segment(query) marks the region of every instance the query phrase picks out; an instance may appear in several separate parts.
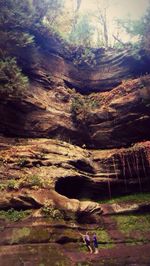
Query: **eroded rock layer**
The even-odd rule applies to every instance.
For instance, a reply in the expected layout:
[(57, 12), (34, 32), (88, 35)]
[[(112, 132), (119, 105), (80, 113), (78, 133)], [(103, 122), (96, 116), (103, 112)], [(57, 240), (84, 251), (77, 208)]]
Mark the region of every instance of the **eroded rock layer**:
[[(33, 66), (29, 67), (32, 55), (32, 51), (27, 49), (22, 53), (16, 56), (19, 58), (20, 63), (23, 67), (24, 72), (28, 73), (32, 80), (38, 80), (47, 87), (50, 82), (50, 76), (58, 77), (59, 81), (64, 81), (67, 86), (77, 89), (81, 94), (90, 94), (91, 92), (106, 91), (110, 90), (120, 84), (122, 80), (139, 76), (150, 72), (149, 71), (150, 57), (145, 51), (134, 49), (130, 47), (121, 50), (98, 48), (100, 49), (87, 49), (92, 56), (94, 60), (88, 63), (88, 59), (82, 60), (82, 55), (85, 51), (84, 47), (79, 48), (70, 46), (67, 44), (65, 45), (60, 39), (50, 35), (47, 36), (35, 30), (31, 31), (35, 38), (36, 46), (41, 47), (38, 50), (38, 67), (33, 62)], [(44, 77), (39, 71), (39, 70), (45, 73)]]
[[(0, 169), (1, 187), (0, 192), (1, 196), (0, 205), (2, 209), (16, 208), (21, 209), (32, 208), (39, 209), (47, 204), (47, 201), (55, 206), (69, 211), (95, 213), (109, 212), (106, 206), (102, 206), (93, 201), (136, 192), (148, 192), (150, 185), (150, 145), (149, 141), (150, 131), (150, 95), (149, 56), (142, 51), (135, 52), (131, 49), (122, 51), (98, 49), (90, 51), (94, 54), (95, 64), (90, 66), (85, 62), (77, 64), (77, 50), (72, 48), (67, 50), (57, 39), (50, 38), (46, 41), (34, 31), (36, 45), (40, 42), (40, 47), (38, 51), (38, 64), (29, 64), (29, 50), (25, 49), (23, 54), (15, 55), (24, 72), (30, 79), (30, 86), (24, 97), (20, 98), (10, 96), (0, 99), (0, 145)], [(116, 210), (113, 206), (109, 210)]]
[(37, 85), (31, 86), (27, 96), (24, 100), (8, 98), (7, 100), (1, 99), (0, 106), (0, 133), (6, 136), (33, 138), (41, 137), (61, 139), (78, 145), (85, 145), (89, 148), (111, 148), (127, 146), (143, 140), (149, 140), (150, 130), (150, 107), (149, 103), (150, 99), (150, 80), (149, 75), (141, 78), (122, 83), (120, 86), (108, 92), (92, 94), (89, 96), (83, 96), (68, 88), (63, 83), (59, 83), (56, 79), (53, 80), (54, 84), (47, 89), (44, 88)]
[[(127, 148), (107, 150), (86, 150), (76, 146), (60, 141), (43, 139), (35, 140), (11, 139), (1, 138), (0, 143), (1, 148), (0, 155), (0, 172), (1, 184), (0, 209), (6, 209), (11, 208), (24, 209), (33, 208), (37, 209), (45, 205), (47, 201), (51, 202), (59, 208), (75, 212), (96, 212), (101, 213), (103, 210), (103, 206), (85, 199), (90, 199), (94, 201), (118, 195), (122, 195), (137, 192), (144, 192), (149, 191), (150, 183), (149, 173), (150, 153), (150, 141), (135, 144), (132, 148)], [(78, 201), (82, 199), (84, 201)]]

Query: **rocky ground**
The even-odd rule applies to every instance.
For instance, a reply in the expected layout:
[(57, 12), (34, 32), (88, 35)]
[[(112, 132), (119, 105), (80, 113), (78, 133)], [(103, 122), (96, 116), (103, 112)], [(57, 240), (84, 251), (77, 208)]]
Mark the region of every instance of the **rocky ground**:
[[(1, 180), (0, 189), (0, 229), (1, 233), (0, 244), (0, 249), (1, 265), (49, 265), (71, 265), (75, 266), (84, 265), (92, 266), (105, 265), (131, 265), (148, 266), (150, 258), (148, 252), (150, 245), (150, 237), (149, 233), (150, 223), (150, 218), (149, 214), (150, 208), (149, 183), (149, 159), (150, 145), (149, 141), (140, 142), (128, 148), (118, 148), (103, 150), (89, 149), (73, 145), (63, 141), (48, 139), (31, 139), (11, 138), (1, 137), (0, 142), (0, 176)], [(99, 241), (99, 255), (89, 255), (80, 237), (79, 232), (84, 233), (87, 229), (91, 234), (96, 231)], [(139, 193), (134, 198), (133, 193)], [(125, 194), (132, 194), (125, 198)], [(114, 198), (120, 194), (120, 198)]]
[[(150, 224), (150, 219), (149, 212), (150, 208), (149, 183), (149, 141), (139, 143), (129, 148), (114, 149), (106, 150), (89, 150), (59, 140), (41, 139), (25, 139), (7, 138), (1, 137), (0, 142), (1, 149), (0, 154), (0, 176), (1, 180), (0, 191), (0, 230), (1, 234), (0, 243), (0, 265), (34, 265), (40, 266), (55, 265), (73, 266), (86, 265), (90, 266), (107, 265), (143, 265), (148, 266), (150, 258), (148, 252), (150, 245), (150, 236), (149, 232)], [(80, 237), (79, 232), (85, 233), (88, 230), (92, 236), (92, 232), (96, 231), (99, 241), (99, 255), (89, 255)], [(127, 197), (122, 195), (129, 193), (132, 195)], [(134, 197), (133, 192), (139, 193)], [(120, 194), (120, 198), (114, 198)]]
[[(41, 139), (25, 139), (7, 138), (1, 137), (0, 142), (1, 149), (0, 154), (0, 176), (1, 180), (0, 191), (0, 230), (1, 234), (0, 243), (0, 249), (1, 265), (32, 265), (43, 266), (54, 265), (67, 266), (71, 265), (75, 266), (84, 265), (89, 266), (108, 265), (131, 265), (148, 266), (150, 258), (148, 251), (150, 247), (150, 236), (149, 232), (150, 224), (150, 218), (149, 214), (150, 208), (149, 181), (149, 141), (139, 143), (129, 148), (114, 149), (106, 150), (93, 150), (79, 147), (59, 140)], [(99, 242), (99, 255), (89, 255), (80, 237), (79, 232), (84, 233), (88, 230), (92, 236), (92, 232), (96, 231)], [(129, 196), (124, 196), (124, 194), (132, 194)], [(139, 193), (134, 196), (133, 192)], [(116, 198), (117, 194), (121, 197)]]
[[(150, 259), (149, 251), (150, 245), (150, 236), (149, 232), (150, 220), (150, 216), (141, 216), (134, 215), (129, 217), (130, 216), (121, 217), (121, 224), (119, 221), (120, 217), (104, 217), (99, 224), (84, 225), (59, 221), (53, 221), (48, 218), (26, 218), (20, 222), (1, 222), (0, 228), (1, 232), (0, 249), (1, 265), (7, 266), (8, 265), (44, 265), (77, 266), (82, 265), (91, 266), (106, 265), (110, 266), (135, 265), (141, 266), (143, 265), (148, 266)], [(89, 254), (84, 244), (80, 238), (79, 232), (84, 233), (87, 229), (92, 236), (92, 232), (96, 232), (99, 240), (99, 254)], [(146, 225), (145, 229), (142, 229), (143, 225), (144, 221)], [(128, 227), (126, 224), (128, 219)]]

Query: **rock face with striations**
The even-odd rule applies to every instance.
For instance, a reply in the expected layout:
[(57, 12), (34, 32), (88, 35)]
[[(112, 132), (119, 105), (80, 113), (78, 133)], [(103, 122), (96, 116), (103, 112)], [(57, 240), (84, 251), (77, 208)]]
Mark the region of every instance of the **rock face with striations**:
[(56, 82), (47, 89), (35, 84), (31, 86), (27, 96), (22, 100), (6, 99), (8, 100), (1, 100), (0, 107), (0, 133), (6, 136), (33, 138), (38, 137), (55, 138), (64, 140), (76, 144), (81, 145), (85, 144), (88, 148), (113, 148), (117, 147), (128, 146), (139, 141), (145, 140), (149, 140), (150, 111), (150, 107), (149, 103), (150, 99), (150, 80), (149, 76), (123, 83), (109, 92), (97, 93), (93, 93), (88, 96), (84, 96), (69, 89), (64, 85)]
[(102, 48), (96, 49), (92, 49), (88, 52), (92, 53), (92, 57), (94, 57), (94, 64), (88, 64), (83, 60), (79, 63), (77, 58), (82, 58), (82, 54), (84, 54), (85, 47), (79, 47), (79, 48), (66, 45), (62, 42), (61, 42), (59, 38), (48, 35), (46, 39), (44, 34), (40, 33), (35, 30), (34, 34), (35, 38), (36, 45), (42, 48), (38, 51), (39, 55), (39, 67), (29, 68), (28, 60), (30, 60), (27, 55), (28, 51), (20, 55), (19, 54), (21, 62), (24, 62), (23, 66), (25, 72), (29, 74), (33, 80), (38, 79), (47, 86), (49, 86), (49, 82), (47, 78), (41, 79), (41, 76), (38, 71), (39, 69), (46, 74), (48, 78), (50, 74), (55, 77), (57, 77), (60, 81), (64, 81), (67, 86), (71, 88), (76, 88), (76, 90), (83, 94), (90, 94), (91, 92), (106, 91), (110, 90), (119, 84), (125, 79), (134, 78), (149, 72), (150, 56), (145, 53), (145, 51), (133, 49), (129, 47), (124, 49), (125, 50), (111, 49), (112, 48), (106, 49)]
[(83, 64), (77, 66), (73, 64), (74, 53), (70, 54), (70, 61), (67, 53), (63, 56), (64, 52), (56, 40), (51, 40), (50, 48), (42, 46), (45, 50), (40, 49), (40, 62), (38, 68), (28, 68), (28, 62), (26, 58), (26, 54), (22, 54), (20, 58), (23, 62), (23, 68), (30, 78), (30, 86), (25, 97), (21, 99), (10, 97), (6, 99), (0, 99), (0, 132), (1, 136), (0, 143), (0, 177), (2, 182), (0, 207), (6, 209), (11, 207), (24, 208), (39, 208), (44, 205), (47, 200), (60, 208), (77, 212), (102, 212), (103, 208), (93, 202), (85, 201), (81, 202), (80, 199), (88, 198), (92, 200), (107, 198), (113, 196), (126, 194), (134, 192), (149, 191), (150, 183), (149, 173), (150, 155), (150, 145), (149, 141), (150, 131), (150, 76), (146, 75), (139, 78), (134, 78), (149, 71), (149, 59), (144, 53), (140, 52), (140, 61), (131, 50), (121, 51), (105, 50), (101, 49), (94, 51), (97, 64), (92, 68)]
[(150, 154), (150, 141), (139, 143), (130, 148), (115, 149), (107, 150), (86, 150), (76, 146), (61, 141), (44, 139), (34, 140), (11, 139), (1, 138), (0, 143), (1, 148), (0, 155), (0, 177), (1, 181), (0, 204), (0, 208), (6, 209), (11, 208), (31, 208), (36, 209), (42, 207), (49, 200), (58, 207), (69, 211), (99, 213), (104, 209), (98, 204), (79, 200), (87, 198), (94, 201), (98, 199), (105, 199), (113, 196), (122, 195), (135, 192), (144, 192), (149, 191), (150, 183), (149, 172)]

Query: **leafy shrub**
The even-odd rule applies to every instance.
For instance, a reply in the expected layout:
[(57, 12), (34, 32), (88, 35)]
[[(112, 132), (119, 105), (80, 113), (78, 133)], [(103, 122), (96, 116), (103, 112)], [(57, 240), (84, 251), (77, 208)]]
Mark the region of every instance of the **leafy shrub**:
[(95, 55), (90, 48), (86, 48), (82, 49), (79, 48), (79, 50), (77, 50), (76, 54), (73, 60), (73, 63), (76, 65), (87, 65), (91, 67), (95, 66), (96, 64), (96, 60)]
[(6, 186), (6, 184), (0, 184), (0, 191), (1, 191), (5, 190)]
[(76, 95), (72, 98), (72, 105), (71, 106), (72, 112), (77, 112), (78, 110), (83, 108), (84, 102), (83, 100), (80, 96)]
[(12, 208), (7, 211), (5, 211), (1, 210), (0, 213), (0, 219), (4, 219), (12, 221), (18, 221), (25, 218), (29, 215), (30, 215), (31, 211), (29, 210), (24, 211), (20, 210), (22, 211), (17, 211)]
[(74, 122), (78, 123), (78, 125), (82, 126), (86, 125), (88, 118), (94, 109), (98, 108), (99, 106), (99, 101), (96, 100), (89, 97), (84, 98), (83, 96), (79, 95), (75, 95), (72, 99), (72, 103), (71, 107), (72, 117), (74, 121)]
[(0, 94), (3, 96), (22, 96), (25, 90), (27, 89), (28, 85), (28, 78), (23, 75), (20, 68), (17, 65), (15, 58), (10, 58), (8, 57), (0, 61)]
[(54, 207), (56, 206), (52, 205), (54, 204), (48, 201), (46, 201), (44, 206), (42, 207), (42, 211), (46, 216), (56, 220), (60, 220), (64, 218), (63, 213), (58, 209)]
[(19, 189), (19, 182), (13, 179), (12, 179), (8, 181), (7, 184), (7, 188), (10, 189), (17, 189), (15, 190)]
[(35, 175), (31, 175), (29, 176), (28, 176), (27, 180), (29, 185), (32, 187), (33, 186), (39, 186), (43, 183), (42, 182), (39, 176)]
[(82, 95), (75, 95), (72, 99), (72, 105), (71, 107), (73, 112), (80, 112), (85, 110), (87, 112), (94, 109), (99, 107), (99, 102), (97, 100), (90, 98), (86, 98), (88, 97), (84, 98), (80, 96)]

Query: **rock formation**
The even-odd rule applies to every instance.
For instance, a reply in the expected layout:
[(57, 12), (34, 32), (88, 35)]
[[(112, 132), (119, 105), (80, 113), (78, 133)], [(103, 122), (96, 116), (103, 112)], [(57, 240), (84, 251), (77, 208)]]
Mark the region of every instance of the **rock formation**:
[[(108, 91), (115, 87), (125, 79), (134, 78), (149, 72), (150, 57), (144, 50), (140, 50), (129, 47), (122, 50), (109, 48), (107, 49), (102, 48), (96, 49), (91, 49), (89, 52), (93, 54), (94, 59), (94, 63), (93, 65), (83, 60), (79, 63), (77, 58), (81, 58), (85, 48), (83, 47), (72, 47), (65, 43), (55, 36), (48, 34), (43, 34), (35, 29), (32, 33), (35, 37), (36, 46), (41, 47), (38, 51), (38, 66), (29, 67), (29, 63), (32, 59), (28, 56), (29, 52), (28, 50), (21, 54), (19, 54), (19, 58), (25, 72), (28, 73), (32, 80), (37, 80), (49, 87), (50, 82), (49, 78), (51, 74), (60, 81), (64, 81), (67, 87), (74, 88), (82, 94), (90, 94), (91, 92)], [(41, 75), (41, 70), (44, 75)]]
[(69, 89), (62, 84), (57, 83), (48, 89), (35, 85), (30, 87), (28, 94), (24, 100), (14, 99), (1, 100), (0, 109), (0, 131), (4, 136), (23, 137), (27, 138), (30, 137), (41, 137), (62, 139), (63, 140), (80, 145), (80, 146), (85, 144), (88, 148), (111, 148), (127, 146), (142, 140), (149, 140), (149, 133), (148, 126), (150, 123), (150, 116), (149, 118), (150, 108), (149, 102), (150, 96), (149, 86), (150, 82), (149, 76), (123, 83), (109, 92), (92, 94), (89, 96), (82, 96), (78, 93)]
[[(20, 55), (19, 60), (23, 62), (23, 70), (30, 76), (30, 87), (23, 99), (11, 97), (0, 99), (0, 132), (1, 136), (0, 143), (0, 161), (1, 195), (0, 205), (1, 209), (16, 208), (41, 208), (48, 201), (59, 208), (80, 213), (103, 213), (103, 207), (96, 203), (89, 201), (89, 199), (93, 201), (129, 193), (149, 191), (150, 180), (149, 176), (150, 152), (150, 144), (149, 140), (150, 130), (150, 78), (148, 74), (149, 58), (144, 52), (133, 53), (131, 49), (123, 51), (106, 50), (102, 49), (93, 50), (96, 58), (96, 64), (93, 68), (83, 64), (79, 65), (72, 64), (76, 54), (73, 49), (71, 54), (65, 53), (57, 40), (49, 39), (50, 48), (44, 46), (43, 41), (39, 54), (39, 67), (28, 68), (28, 60), (25, 53)], [(140, 74), (144, 75), (137, 78)], [(36, 41), (39, 41), (37, 36)]]
[(103, 206), (93, 202), (89, 202), (85, 199), (90, 199), (93, 201), (109, 198), (113, 196), (122, 195), (135, 192), (142, 192), (149, 191), (150, 180), (149, 177), (150, 143), (149, 141), (137, 144), (130, 148), (126, 148), (106, 150), (86, 150), (61, 141), (44, 139), (33, 140), (11, 139), (1, 138), (1, 146), (0, 159), (1, 165), (0, 169), (1, 187), (0, 205), (2, 209), (14, 208), (21, 209), (36, 209), (45, 205), (47, 201), (62, 209), (79, 213), (99, 213), (103, 212)]

